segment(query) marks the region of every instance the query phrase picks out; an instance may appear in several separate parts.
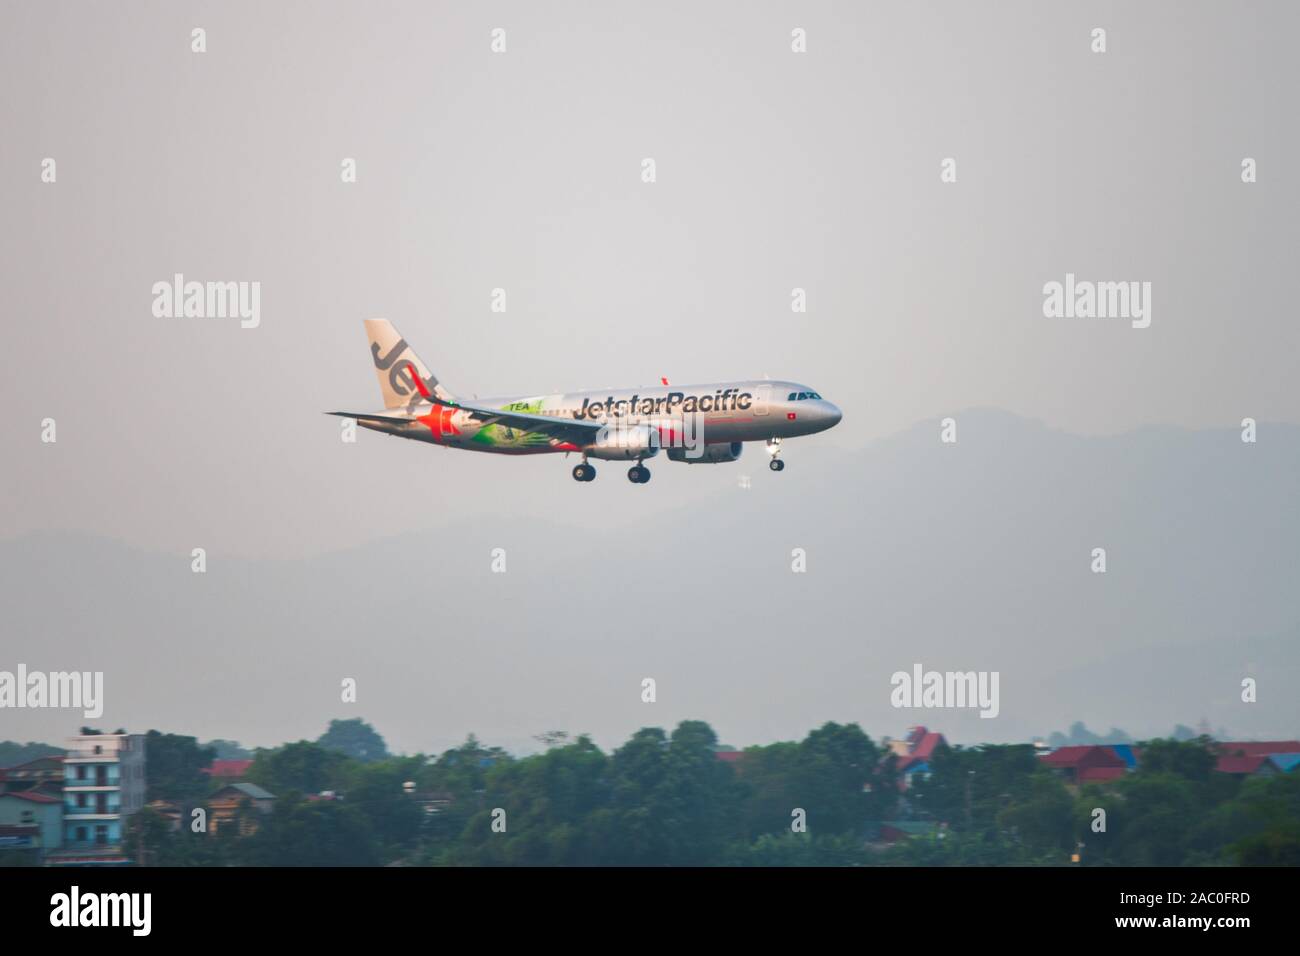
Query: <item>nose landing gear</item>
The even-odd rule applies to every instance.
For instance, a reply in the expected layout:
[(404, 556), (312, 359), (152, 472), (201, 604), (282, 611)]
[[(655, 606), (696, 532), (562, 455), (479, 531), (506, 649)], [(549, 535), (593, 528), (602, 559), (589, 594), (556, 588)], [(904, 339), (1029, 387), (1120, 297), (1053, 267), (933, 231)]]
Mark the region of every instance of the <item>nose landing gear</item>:
[(780, 437), (769, 438), (766, 444), (766, 448), (772, 459), (769, 464), (769, 468), (775, 472), (781, 472), (784, 468), (784, 462), (779, 458), (782, 441)]
[(596, 471), (594, 467), (584, 462), (574, 467), (572, 473), (575, 480), (581, 482), (590, 482), (596, 477)]

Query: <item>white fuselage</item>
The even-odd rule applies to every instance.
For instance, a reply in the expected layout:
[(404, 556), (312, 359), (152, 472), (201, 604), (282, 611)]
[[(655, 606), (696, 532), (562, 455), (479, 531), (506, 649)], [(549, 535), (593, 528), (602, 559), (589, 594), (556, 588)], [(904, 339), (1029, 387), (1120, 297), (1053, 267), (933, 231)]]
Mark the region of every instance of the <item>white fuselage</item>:
[[(616, 389), (599, 389), (544, 395), (475, 399), (475, 405), (563, 420), (587, 421), (614, 429), (647, 426), (657, 430), (667, 446), (684, 434), (689, 441), (711, 444), (768, 440), (813, 434), (834, 426), (841, 419), (840, 409), (806, 386), (786, 381), (761, 380), (683, 386), (661, 385)], [(556, 443), (542, 435), (499, 424), (481, 424), (463, 410), (414, 402), (407, 410), (414, 416), (409, 424), (361, 422), (366, 428), (452, 447), (502, 454), (527, 454), (586, 450), (570, 443)]]

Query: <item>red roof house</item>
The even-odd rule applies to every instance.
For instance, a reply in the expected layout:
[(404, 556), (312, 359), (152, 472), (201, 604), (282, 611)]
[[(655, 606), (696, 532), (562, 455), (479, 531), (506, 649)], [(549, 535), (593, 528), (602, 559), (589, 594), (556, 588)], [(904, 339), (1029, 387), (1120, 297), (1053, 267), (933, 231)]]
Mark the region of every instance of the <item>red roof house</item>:
[(1059, 748), (1039, 758), (1044, 765), (1057, 771), (1070, 783), (1079, 784), (1103, 782), (1119, 778), (1127, 772), (1128, 765), (1115, 751), (1113, 747), (1104, 745), (1078, 745)]
[(907, 756), (928, 761), (939, 745), (946, 742), (942, 733), (929, 731), (925, 726), (917, 726), (910, 729), (906, 738)]
[(243, 778), (253, 763), (253, 759), (216, 759), (209, 768), (205, 770), (213, 779), (230, 780), (238, 780)]
[(57, 804), (62, 803), (62, 798), (37, 791), (36, 790), (4, 793), (4, 796), (40, 804)]
[(1240, 755), (1221, 755), (1218, 759), (1215, 769), (1217, 772), (1235, 775), (1251, 775), (1257, 773), (1269, 760), (1268, 755), (1256, 755), (1252, 756)]
[(896, 760), (895, 768), (898, 774), (897, 786), (900, 791), (905, 791), (910, 787), (914, 776), (918, 775), (923, 779), (930, 771), (929, 762), (940, 745), (946, 745), (946, 739), (942, 733), (932, 732), (922, 725), (909, 728), (906, 738), (886, 742), (887, 749), (885, 760), (892, 755)]
[(0, 770), (0, 792), (11, 792), (29, 790), (39, 790), (46, 793), (61, 794), (64, 782), (63, 755), (40, 757)]
[(1300, 741), (1296, 740), (1286, 741), (1238, 742), (1220, 742), (1215, 745), (1220, 753), (1241, 756), (1270, 755), (1276, 753), (1289, 753), (1300, 752)]
[(1263, 771), (1268, 774), (1272, 768), (1264, 768), (1270, 756), (1277, 754), (1300, 753), (1300, 740), (1284, 741), (1242, 742), (1219, 742), (1215, 746), (1219, 754), (1215, 769), (1219, 772), (1236, 775), (1251, 775)]

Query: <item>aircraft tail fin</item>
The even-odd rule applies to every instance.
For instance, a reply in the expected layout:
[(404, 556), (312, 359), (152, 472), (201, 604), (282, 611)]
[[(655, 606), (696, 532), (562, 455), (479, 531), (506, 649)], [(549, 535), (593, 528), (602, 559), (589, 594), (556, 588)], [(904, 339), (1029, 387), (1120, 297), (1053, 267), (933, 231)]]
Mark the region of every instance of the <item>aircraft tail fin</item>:
[(398, 408), (417, 403), (427, 394), (435, 396), (444, 401), (454, 401), (453, 395), (439, 383), (437, 379), (401, 336), (391, 322), (385, 319), (367, 319), (364, 323), (376, 372), (386, 408)]

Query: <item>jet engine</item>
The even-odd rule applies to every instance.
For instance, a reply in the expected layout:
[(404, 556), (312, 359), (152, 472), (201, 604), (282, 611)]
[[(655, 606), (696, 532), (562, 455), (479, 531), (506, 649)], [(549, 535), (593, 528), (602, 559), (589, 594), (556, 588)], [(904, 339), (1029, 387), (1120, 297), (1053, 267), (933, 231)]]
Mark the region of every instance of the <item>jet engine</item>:
[(653, 457), (660, 451), (658, 430), (642, 423), (637, 425), (611, 425), (601, 429), (595, 442), (582, 450), (588, 457), (603, 460), (639, 460)]
[(670, 448), (667, 453), (670, 460), (675, 461), (682, 461), (689, 464), (702, 463), (722, 463), (735, 461), (741, 456), (743, 449), (743, 442), (731, 442), (729, 443), (706, 443), (700, 455), (692, 457), (688, 454), (692, 449), (681, 447)]

